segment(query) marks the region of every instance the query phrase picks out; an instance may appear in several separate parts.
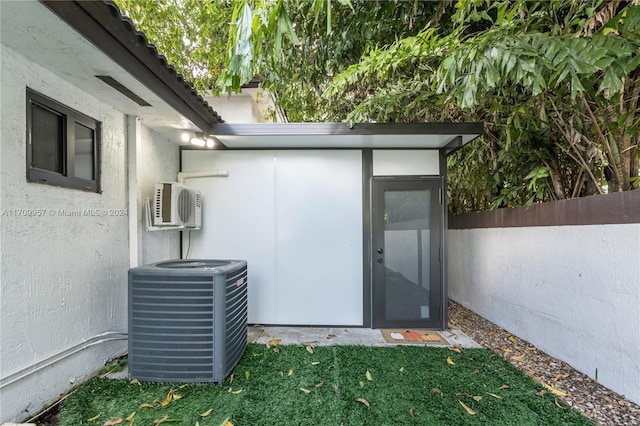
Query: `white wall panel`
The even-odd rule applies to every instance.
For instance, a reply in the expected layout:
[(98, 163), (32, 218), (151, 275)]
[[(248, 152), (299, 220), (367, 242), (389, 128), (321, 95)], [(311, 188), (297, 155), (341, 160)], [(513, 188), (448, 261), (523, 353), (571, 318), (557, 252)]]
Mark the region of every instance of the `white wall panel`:
[(277, 153), (276, 210), (277, 258), (277, 289), (278, 323), (287, 324), (362, 325), (363, 282), (362, 273), (362, 176), (361, 152), (357, 151), (281, 151)]
[[(202, 192), (203, 200), (203, 217), (202, 230), (192, 231), (189, 258), (228, 259), (243, 259), (248, 261), (248, 274), (249, 322), (254, 323), (275, 323), (277, 316), (277, 284), (275, 270), (275, 180), (274, 157), (273, 152), (223, 151), (183, 151), (183, 171), (201, 171), (223, 169), (229, 170), (229, 177), (215, 177), (186, 179), (185, 184)], [(187, 232), (183, 232), (183, 256), (189, 245)]]
[(373, 176), (392, 176), (397, 175), (401, 176), (424, 175), (439, 175), (439, 152), (436, 150), (373, 150)]
[[(253, 323), (290, 324), (362, 325), (362, 168), (360, 151), (324, 151), (183, 151), (183, 171), (228, 170), (230, 176), (190, 179), (185, 182), (188, 186), (201, 190), (203, 194), (203, 227), (201, 231), (193, 231), (191, 237), (190, 258), (238, 258), (247, 260), (249, 272), (249, 321)], [(186, 236), (183, 240), (184, 251), (188, 244)]]

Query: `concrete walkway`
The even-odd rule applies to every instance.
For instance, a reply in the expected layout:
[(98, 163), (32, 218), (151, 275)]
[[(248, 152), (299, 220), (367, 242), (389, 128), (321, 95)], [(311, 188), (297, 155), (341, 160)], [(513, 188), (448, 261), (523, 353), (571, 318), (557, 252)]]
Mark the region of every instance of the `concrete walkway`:
[[(250, 327), (248, 329), (248, 342), (253, 343), (267, 344), (276, 339), (277, 343), (282, 345), (303, 344), (317, 346), (344, 345), (385, 346), (395, 346), (395, 343), (387, 343), (378, 329), (360, 328), (329, 328), (307, 327)], [(449, 345), (425, 345), (429, 346), (457, 346), (467, 348), (480, 348), (481, 346), (459, 329), (452, 329), (436, 332), (447, 341)]]

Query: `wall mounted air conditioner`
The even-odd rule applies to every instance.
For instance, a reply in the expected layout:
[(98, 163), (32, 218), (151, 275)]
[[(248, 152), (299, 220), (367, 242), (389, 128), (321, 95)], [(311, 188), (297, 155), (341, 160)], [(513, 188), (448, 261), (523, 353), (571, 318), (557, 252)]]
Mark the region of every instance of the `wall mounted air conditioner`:
[(202, 205), (202, 197), (200, 192), (189, 188), (174, 182), (163, 182), (155, 185), (154, 204), (154, 213), (153, 222), (154, 226), (183, 226), (190, 229), (201, 229)]

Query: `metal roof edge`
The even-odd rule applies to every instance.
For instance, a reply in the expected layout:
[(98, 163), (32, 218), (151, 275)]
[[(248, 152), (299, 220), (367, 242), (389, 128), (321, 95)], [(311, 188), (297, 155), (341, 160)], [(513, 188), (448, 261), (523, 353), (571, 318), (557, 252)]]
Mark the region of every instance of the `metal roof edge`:
[(252, 136), (305, 135), (356, 135), (431, 134), (460, 135), (472, 135), (474, 139), (484, 133), (484, 122), (462, 122), (460, 123), (368, 123), (356, 124), (351, 127), (346, 123), (254, 123), (249, 124), (241, 123), (220, 123), (212, 124), (209, 130), (209, 134), (215, 136), (229, 136), (233, 135)]
[(144, 34), (136, 30), (131, 20), (123, 16), (113, 1), (71, 1), (37, 0), (107, 55), (115, 62), (140, 81), (177, 111), (191, 121), (203, 131), (207, 131), (212, 124), (225, 122), (218, 113), (212, 109), (204, 99), (184, 77), (176, 71), (147, 39)]

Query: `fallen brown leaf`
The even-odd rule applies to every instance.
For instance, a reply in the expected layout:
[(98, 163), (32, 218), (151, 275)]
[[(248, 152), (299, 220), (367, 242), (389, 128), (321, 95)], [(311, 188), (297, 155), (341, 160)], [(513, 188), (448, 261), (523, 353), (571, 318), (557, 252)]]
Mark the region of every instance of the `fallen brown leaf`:
[(134, 379), (130, 381), (130, 384), (136, 384), (140, 386), (141, 386), (141, 383), (138, 379)]
[(547, 391), (543, 389), (537, 392), (536, 393), (537, 396), (542, 396), (547, 393)]
[(475, 415), (476, 413), (477, 412), (473, 410), (461, 401), (459, 399), (459, 402), (463, 408), (464, 408), (467, 413), (471, 415)]
[(173, 389), (170, 389), (168, 393), (164, 399), (160, 402), (160, 404), (162, 407), (166, 407), (173, 399)]
[(473, 371), (469, 374), (478, 374), (479, 372), (479, 370), (477, 369)]
[(547, 384), (542, 381), (539, 382), (548, 390), (554, 394), (558, 396), (567, 396), (567, 393), (564, 392), (554, 387)]
[(410, 408), (409, 412), (411, 417), (414, 417), (415, 410), (412, 406), (412, 408)]
[(269, 346), (279, 345), (281, 343), (281, 339), (277, 338), (272, 338), (267, 344), (267, 348), (271, 347)]
[(164, 415), (164, 416), (160, 418), (153, 421), (154, 424), (161, 424), (165, 422), (168, 418), (168, 415)]
[(486, 393), (489, 395), (497, 399), (500, 399), (503, 398), (498, 395), (494, 393)]
[(440, 389), (436, 387), (437, 388), (433, 388), (431, 391), (434, 393), (437, 393), (442, 394), (442, 393), (441, 389)]
[(311, 354), (315, 353), (314, 352), (312, 347), (310, 346), (306, 346), (306, 351), (310, 353)]
[(319, 388), (323, 386), (324, 385), (324, 381), (322, 381), (318, 383), (314, 386), (317, 388)]
[(332, 339), (336, 337), (338, 337), (334, 334), (328, 334), (326, 338), (328, 339)]
[(107, 421), (102, 425), (104, 426), (111, 426), (116, 425), (122, 423), (123, 419), (121, 418), (115, 418), (117, 419), (112, 419)]
[(484, 398), (481, 396), (475, 396), (471, 397), (476, 401), (479, 402)]
[(554, 377), (553, 381), (556, 381), (569, 377), (569, 374), (567, 373), (562, 373), (564, 374), (559, 374)]
[(510, 388), (509, 387), (508, 385), (504, 384), (498, 388), (500, 389), (498, 390), (502, 390)]
[(199, 416), (203, 417), (207, 417), (208, 416), (212, 413), (213, 409), (214, 408), (210, 408), (210, 409), (204, 412), (199, 414)]
[(368, 409), (370, 406), (370, 405), (368, 401), (366, 399), (362, 398), (357, 398), (356, 401), (361, 403), (367, 407)]

